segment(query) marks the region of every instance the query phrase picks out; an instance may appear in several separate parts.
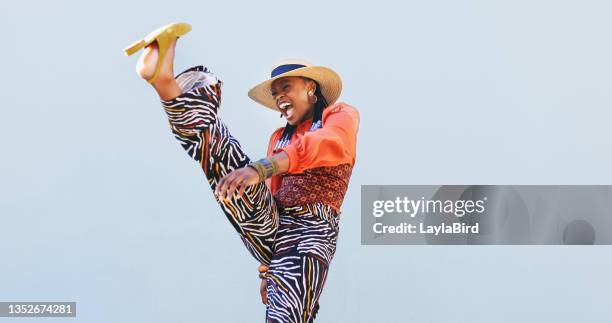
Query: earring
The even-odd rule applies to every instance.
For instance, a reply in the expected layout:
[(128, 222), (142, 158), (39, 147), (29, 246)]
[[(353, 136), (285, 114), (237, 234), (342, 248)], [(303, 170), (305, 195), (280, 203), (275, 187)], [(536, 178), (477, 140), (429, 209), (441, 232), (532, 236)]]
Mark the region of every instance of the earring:
[(314, 102), (312, 103), (316, 103), (318, 99), (315, 95), (314, 97), (314, 94), (312, 90), (311, 90), (306, 93), (308, 93), (309, 99), (310, 99), (314, 98)]

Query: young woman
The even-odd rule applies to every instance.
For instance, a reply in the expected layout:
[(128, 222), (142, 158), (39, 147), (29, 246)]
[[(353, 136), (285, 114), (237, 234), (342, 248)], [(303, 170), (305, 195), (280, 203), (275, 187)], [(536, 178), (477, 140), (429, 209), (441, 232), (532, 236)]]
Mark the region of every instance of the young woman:
[(173, 64), (176, 39), (192, 29), (188, 24), (178, 23), (162, 27), (124, 50), (130, 55), (145, 47), (137, 65), (137, 73), (154, 87), (167, 114), (172, 132), (188, 154), (200, 164), (222, 210), (254, 258), (261, 263), (262, 299), (266, 306), (266, 322), (312, 322), (319, 308), (318, 303), (336, 247), (339, 230), (340, 208), (346, 192), (356, 155), (356, 139), (359, 123), (359, 112), (346, 103), (335, 103), (341, 92), (341, 78), (331, 69), (296, 60), (282, 62), (273, 68), (271, 78), (250, 89), (249, 97), (268, 108), (278, 111), (286, 118), (287, 124), (273, 132), (269, 142), (266, 158), (254, 161), (247, 156), (218, 115), (220, 107), (222, 82), (206, 68), (199, 66), (190, 68), (174, 77)]

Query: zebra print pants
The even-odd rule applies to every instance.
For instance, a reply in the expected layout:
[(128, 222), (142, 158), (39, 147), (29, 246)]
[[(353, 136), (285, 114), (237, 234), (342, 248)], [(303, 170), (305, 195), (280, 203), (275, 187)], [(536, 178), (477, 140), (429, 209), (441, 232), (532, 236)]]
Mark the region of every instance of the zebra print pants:
[[(268, 187), (263, 182), (249, 187), (240, 199), (233, 197), (229, 201), (217, 200), (222, 210), (253, 257), (262, 264), (268, 264), (266, 322), (301, 323), (313, 322), (319, 307), (318, 301), (327, 277), (328, 269), (335, 252), (339, 226), (338, 214), (329, 206), (318, 203), (283, 208), (277, 205)], [(226, 126), (217, 115), (220, 105), (222, 82), (202, 66), (195, 66), (179, 74), (176, 79), (183, 93), (175, 99), (161, 101), (174, 135), (188, 154), (200, 164), (213, 191), (220, 179), (233, 170), (246, 166), (250, 161), (238, 142), (229, 132)]]

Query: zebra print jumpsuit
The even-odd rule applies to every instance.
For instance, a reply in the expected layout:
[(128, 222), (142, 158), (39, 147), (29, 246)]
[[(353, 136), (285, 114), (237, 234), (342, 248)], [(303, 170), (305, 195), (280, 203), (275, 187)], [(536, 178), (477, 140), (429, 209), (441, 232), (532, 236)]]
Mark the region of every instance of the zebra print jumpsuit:
[[(233, 197), (228, 201), (216, 199), (222, 210), (253, 257), (261, 263), (270, 267), (266, 276), (267, 284), (266, 323), (313, 322), (319, 307), (318, 302), (328, 273), (328, 269), (335, 252), (338, 233), (339, 216), (334, 208), (322, 203), (315, 203), (286, 207), (277, 204), (265, 182), (247, 187), (241, 199)], [(175, 78), (183, 93), (174, 99), (160, 101), (168, 117), (172, 133), (189, 155), (200, 164), (213, 191), (220, 179), (234, 170), (246, 166), (251, 160), (243, 151), (239, 143), (230, 133), (227, 127), (218, 116), (220, 106), (222, 82), (201, 65), (186, 70)]]

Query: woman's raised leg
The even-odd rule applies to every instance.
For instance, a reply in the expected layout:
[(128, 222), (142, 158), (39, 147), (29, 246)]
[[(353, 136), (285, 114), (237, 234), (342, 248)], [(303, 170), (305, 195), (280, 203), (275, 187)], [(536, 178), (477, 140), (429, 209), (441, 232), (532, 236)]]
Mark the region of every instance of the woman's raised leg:
[[(220, 107), (222, 82), (201, 65), (191, 68), (174, 77), (172, 65), (176, 41), (167, 52), (157, 80), (152, 84), (158, 94), (169, 121), (170, 127), (175, 137), (190, 156), (199, 163), (204, 172), (213, 192), (220, 179), (235, 169), (245, 167), (250, 161), (249, 157), (244, 153), (239, 143), (230, 133), (226, 126), (217, 115)], [(217, 200), (223, 211), (240, 236), (247, 248), (256, 260), (264, 264), (269, 264), (273, 254), (273, 245), (278, 226), (278, 211), (271, 193), (264, 182), (247, 187), (241, 198), (232, 197), (228, 200)], [(151, 66), (157, 59), (154, 46), (150, 46), (140, 59), (137, 68), (139, 75), (146, 79), (150, 72)]]

